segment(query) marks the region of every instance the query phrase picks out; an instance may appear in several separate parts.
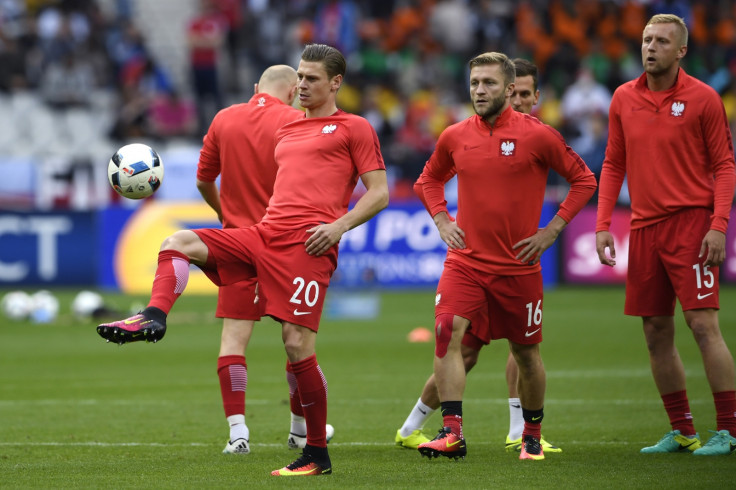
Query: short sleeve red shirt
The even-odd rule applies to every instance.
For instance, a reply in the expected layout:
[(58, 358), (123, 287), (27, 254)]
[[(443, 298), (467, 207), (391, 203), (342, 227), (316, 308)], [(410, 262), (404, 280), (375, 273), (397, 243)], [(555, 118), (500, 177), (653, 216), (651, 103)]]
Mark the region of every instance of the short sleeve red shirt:
[(269, 203), (263, 222), (277, 229), (291, 229), (314, 224), (333, 222), (347, 212), (349, 201), (360, 175), (370, 171), (385, 169), (376, 132), (364, 118), (339, 110), (332, 116), (320, 118), (304, 118), (284, 126), (277, 132), (275, 155), (278, 170), (273, 195)]
[(274, 154), (275, 141), (274, 136), (279, 128), (292, 121), (304, 118), (304, 113), (267, 94), (255, 94), (248, 103), (234, 105), (220, 111), (214, 118), (204, 139), (198, 164), (197, 177), (200, 181), (213, 182), (220, 175), (220, 193), (224, 227), (243, 227), (258, 223), (263, 217), (272, 192), (277, 170)]

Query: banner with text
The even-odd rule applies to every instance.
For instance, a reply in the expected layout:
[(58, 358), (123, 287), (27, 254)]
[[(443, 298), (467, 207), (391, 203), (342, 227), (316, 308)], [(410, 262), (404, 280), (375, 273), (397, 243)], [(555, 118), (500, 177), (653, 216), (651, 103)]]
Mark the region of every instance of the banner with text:
[[(567, 283), (588, 284), (625, 284), (627, 269), (630, 222), (630, 210), (626, 208), (618, 208), (614, 210), (610, 231), (614, 239), (616, 254), (616, 265), (612, 267), (602, 265), (597, 257), (595, 237), (596, 207), (590, 206), (582, 210), (563, 232), (562, 241), (562, 280)], [(732, 210), (726, 241), (726, 259), (721, 268), (721, 282), (736, 282), (736, 231), (733, 225), (736, 221), (736, 210)]]

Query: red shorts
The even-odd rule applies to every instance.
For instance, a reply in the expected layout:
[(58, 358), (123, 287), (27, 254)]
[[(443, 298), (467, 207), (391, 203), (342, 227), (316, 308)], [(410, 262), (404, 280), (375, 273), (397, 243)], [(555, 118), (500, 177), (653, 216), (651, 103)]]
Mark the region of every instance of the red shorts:
[(484, 346), (489, 344), (490, 340), (489, 329), (488, 310), (485, 308), (478, 311), (476, 316), (471, 319), (471, 323), (466, 330), (462, 340), (462, 344), (474, 350), (481, 350)]
[(629, 255), (626, 289), (625, 314), (635, 316), (673, 316), (676, 298), (680, 301), (683, 311), (705, 308), (719, 308), (719, 268), (703, 266), (705, 257), (698, 258), (702, 241), (710, 226), (711, 211), (704, 208), (692, 208), (677, 213), (665, 220), (643, 228), (632, 230), (630, 234)]
[(435, 315), (446, 314), (453, 314), (470, 320), (471, 324), (468, 328), (471, 333), (462, 340), (465, 345), (477, 349), (493, 340), (505, 338), (518, 344), (536, 344), (542, 342), (542, 322), (543, 284), (541, 272), (516, 276), (494, 275), (479, 271), (455, 261), (446, 262), (438, 285), (435, 310)]
[(220, 287), (218, 293), (218, 300), (216, 312), (216, 318), (228, 318), (246, 320), (259, 320), (263, 314), (263, 305), (266, 301), (260, 301), (256, 302), (256, 294), (257, 280), (255, 277), (229, 285)]
[(329, 282), (337, 264), (338, 251), (336, 245), (322, 256), (311, 256), (306, 253), (305, 243), (310, 235), (304, 230), (277, 230), (260, 223), (246, 228), (208, 229), (193, 230), (207, 246), (209, 255), (206, 266), (202, 267), (203, 272), (218, 286), (229, 285), (248, 279), (257, 278), (259, 286), (259, 303), (263, 302), (263, 313), (279, 321), (286, 321), (317, 331)]

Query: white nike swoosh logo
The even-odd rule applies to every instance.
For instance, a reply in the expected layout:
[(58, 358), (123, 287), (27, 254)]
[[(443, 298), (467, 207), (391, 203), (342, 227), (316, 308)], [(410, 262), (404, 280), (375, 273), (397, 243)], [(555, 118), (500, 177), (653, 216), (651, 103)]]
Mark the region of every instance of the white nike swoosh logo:
[(531, 332), (525, 332), (525, 337), (529, 337), (533, 335), (540, 330), (539, 328)]
[(304, 315), (311, 314), (311, 312), (299, 311), (296, 308), (293, 313), (295, 314), (293, 315), (299, 316)]
[(712, 292), (711, 293), (705, 294), (704, 295), (698, 294), (697, 299), (700, 300), (701, 300), (715, 293)]

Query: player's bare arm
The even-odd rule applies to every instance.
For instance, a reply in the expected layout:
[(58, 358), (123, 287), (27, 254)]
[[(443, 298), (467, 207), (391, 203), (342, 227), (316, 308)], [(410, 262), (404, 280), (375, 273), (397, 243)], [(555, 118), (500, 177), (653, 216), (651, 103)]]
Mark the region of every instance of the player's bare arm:
[(307, 254), (312, 255), (320, 255), (326, 252), (329, 248), (338, 243), (345, 232), (366, 222), (387, 206), (389, 201), (388, 185), (385, 170), (375, 170), (361, 174), (361, 180), (368, 191), (359, 199), (351, 210), (334, 222), (316, 226), (306, 231), (312, 234), (305, 243)]
[(451, 220), (448, 214), (444, 211), (436, 214), (433, 219), (443, 241), (452, 249), (462, 249), (466, 247), (464, 240), (465, 232), (459, 227), (455, 221)]
[[(609, 231), (600, 231), (596, 233), (596, 250), (601, 264), (613, 267), (616, 263), (615, 259), (616, 255), (613, 237)], [(606, 249), (608, 249), (610, 253), (610, 258), (606, 254)]]
[(544, 228), (539, 228), (535, 234), (516, 243), (511, 247), (515, 250), (518, 248), (523, 247), (515, 258), (523, 263), (534, 264), (539, 260), (543, 252), (549, 248), (555, 241), (561, 232), (568, 223), (556, 214)]
[(725, 259), (725, 249), (726, 235), (720, 231), (711, 229), (706, 234), (702, 241), (701, 248), (699, 254), (699, 258), (701, 258), (707, 253), (706, 259), (704, 263), (705, 266), (720, 266)]
[(220, 200), (219, 190), (215, 182), (207, 182), (197, 179), (196, 184), (197, 188), (205, 201), (217, 214), (219, 222), (222, 222), (222, 212)]

